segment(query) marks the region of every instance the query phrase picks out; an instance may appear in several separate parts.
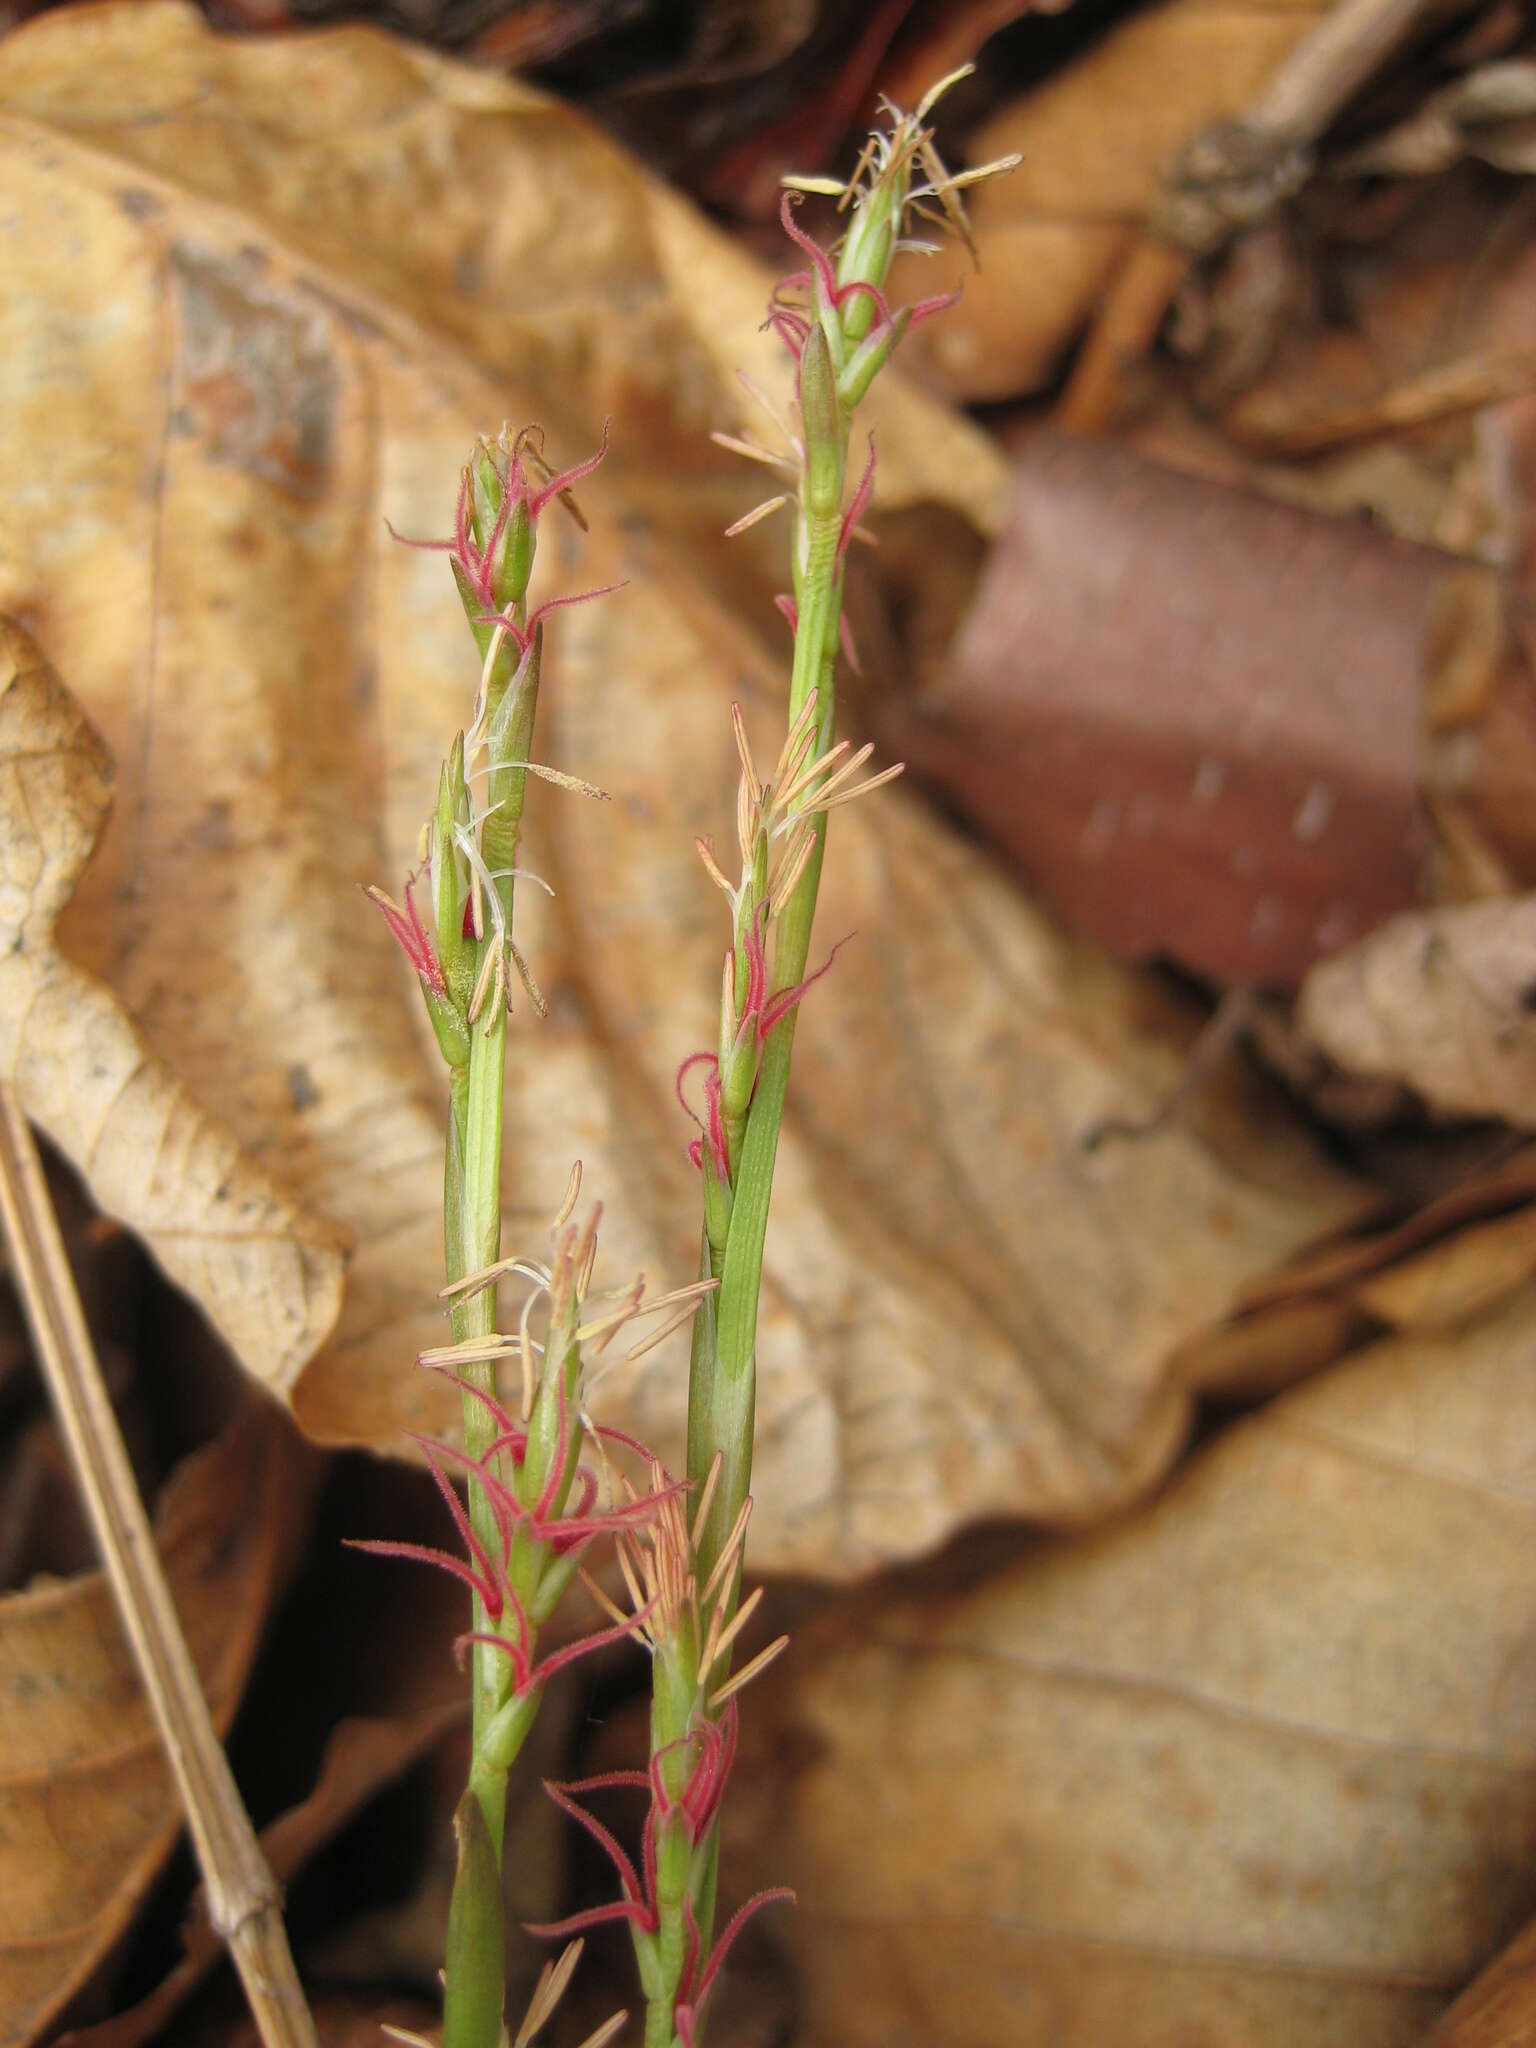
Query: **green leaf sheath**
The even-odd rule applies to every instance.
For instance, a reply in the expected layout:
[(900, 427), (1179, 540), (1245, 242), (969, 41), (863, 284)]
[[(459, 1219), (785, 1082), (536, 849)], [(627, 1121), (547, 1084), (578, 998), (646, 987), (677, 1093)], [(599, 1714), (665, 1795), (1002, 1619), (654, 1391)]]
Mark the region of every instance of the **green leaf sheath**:
[(450, 1905), (446, 1947), (443, 2048), (496, 2048), (501, 2038), (505, 1988), (505, 1951), (500, 1878), (496, 1855), (478, 1801), (466, 1791), (454, 1816), (457, 1849), (456, 1875)]

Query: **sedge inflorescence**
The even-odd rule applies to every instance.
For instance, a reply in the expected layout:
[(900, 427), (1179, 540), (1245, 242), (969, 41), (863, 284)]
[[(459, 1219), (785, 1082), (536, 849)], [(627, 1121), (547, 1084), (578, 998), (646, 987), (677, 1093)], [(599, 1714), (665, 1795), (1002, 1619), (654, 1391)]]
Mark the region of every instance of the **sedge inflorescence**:
[[(622, 1355), (635, 1360), (692, 1314), (713, 1283), (697, 1283), (652, 1295), (642, 1280), (593, 1294), (600, 1208), (594, 1205), (583, 1227), (571, 1220), (581, 1186), (579, 1164), (553, 1225), (554, 1250), (547, 1263), (518, 1253), (443, 1288), (452, 1302), (511, 1279), (526, 1289), (514, 1330), (476, 1336), (422, 1352), (420, 1366), (456, 1378), (489, 1432), (475, 1452), (452, 1442), (413, 1436), (447, 1508), (463, 1554), (411, 1543), (373, 1541), (355, 1547), (436, 1566), (457, 1578), (475, 1595), (480, 1623), (457, 1638), (457, 1651), (480, 1643), (504, 1660), (510, 1679), (500, 1740), (521, 1729), (531, 1696), (560, 1668), (630, 1632), (629, 1621), (579, 1637), (537, 1660), (535, 1640), (598, 1537), (623, 1537), (660, 1511), (682, 1488), (670, 1480), (642, 1496), (613, 1469), (615, 1456), (658, 1470), (634, 1437), (590, 1420), (583, 1392), (589, 1366), (623, 1330), (644, 1319), (663, 1318)], [(517, 1367), (522, 1398), (515, 1410), (488, 1387), (463, 1380), (465, 1369), (505, 1361)], [(469, 1483), (485, 1503), (491, 1534), (476, 1529), (454, 1485), (454, 1474)]]
[[(446, 552), (465, 612), (478, 640), (483, 663), (473, 713), (442, 766), (436, 812), (424, 829), (420, 867), (405, 883), (403, 905), (375, 887), (368, 892), (417, 974), (439, 1046), (452, 1071), (468, 1065), (470, 1029), (485, 1015), (495, 1016), (509, 997), (511, 968), (540, 1012), (544, 1002), (511, 930), (518, 841), (528, 775), (598, 798), (604, 793), (579, 778), (529, 758), (540, 681), (543, 624), (552, 612), (606, 595), (614, 586), (554, 597), (529, 608), (540, 515), (557, 500), (580, 522), (572, 490), (604, 460), (608, 441), (582, 463), (554, 474), (542, 460), (539, 430), (527, 427), (478, 444), (461, 477), (452, 535), (442, 540), (409, 539), (406, 546)], [(424, 876), (428, 908), (425, 919), (415, 898)]]
[[(540, 1012), (544, 1002), (513, 932), (520, 845), (528, 778), (600, 798), (592, 784), (531, 757), (547, 630), (557, 612), (615, 587), (531, 601), (540, 518), (556, 502), (585, 526), (571, 492), (599, 467), (608, 444), (564, 472), (551, 467), (533, 427), (478, 443), (462, 474), (450, 536), (411, 544), (445, 552), (482, 665), (471, 715), (450, 748), (403, 900), (369, 891), (414, 972), (449, 1077), (443, 1244), (450, 1341), (420, 1353), (420, 1365), (459, 1387), (460, 1438), (416, 1439), (457, 1538), (458, 1550), (384, 1541), (361, 1547), (444, 1569), (469, 1591), (472, 1613), (455, 1647), (472, 1661), (473, 1741), (469, 1784), (454, 1821), (460, 1852), (449, 1922), (443, 2048), (494, 2048), (505, 2039), (501, 1863), (508, 1777), (549, 1678), (575, 1659), (628, 1638), (648, 1653), (653, 1687), (648, 1768), (549, 1785), (550, 1796), (610, 1857), (620, 1897), (537, 1931), (559, 1936), (612, 1920), (629, 1926), (646, 2003), (645, 2048), (699, 2048), (702, 2009), (740, 1928), (783, 1889), (758, 1893), (714, 1936), (720, 1810), (735, 1759), (741, 1690), (786, 1646), (781, 1636), (733, 1672), (733, 1658), (762, 1594), (739, 1598), (751, 1500), (757, 1306), (773, 1172), (797, 1009), (840, 950), (811, 967), (809, 949), (829, 814), (901, 773), (833, 736), (837, 658), (858, 664), (842, 605), (850, 549), (866, 532), (876, 473), (873, 435), (861, 464), (848, 462), (855, 412), (906, 334), (953, 301), (947, 294), (892, 307), (888, 271), (920, 218), (969, 237), (960, 192), (1013, 160), (950, 174), (938, 157), (927, 118), (947, 78), (908, 115), (890, 107), (848, 180), (789, 180), (780, 213), (795, 265), (772, 292), (765, 322), (789, 355), (794, 397), (784, 409), (747, 382), (776, 429), (773, 443), (717, 434), (722, 444), (780, 473), (787, 485), (729, 531), (792, 507), (791, 586), (777, 601), (795, 637), (785, 737), (763, 773), (738, 706), (731, 711), (738, 770), (734, 881), (704, 838), (697, 851), (729, 908), (717, 1042), (681, 1061), (676, 1092), (699, 1129), (689, 1151), (703, 1188), (699, 1280), (653, 1295), (641, 1279), (607, 1291), (595, 1287), (599, 1210), (578, 1224), (579, 1165), (554, 1218), (549, 1256), (502, 1254), (500, 1176), (507, 1019), (515, 980)], [(675, 1480), (635, 1438), (591, 1419), (590, 1396), (621, 1331), (632, 1362), (691, 1319), (687, 1473)], [(541, 1657), (538, 1634), (578, 1578), (599, 1608), (599, 1625)], [(585, 1802), (613, 1790), (647, 1798), (638, 1866)], [(515, 2039), (523, 2044), (544, 2025), (575, 1963), (574, 1948), (546, 1973)], [(825, 249), (800, 223), (809, 193), (835, 198), (843, 232)], [(599, 1540), (610, 1544), (627, 1605), (589, 1567)], [(499, 1294), (522, 1293), (504, 1328)]]
[[(652, 1656), (653, 1694), (660, 1698), (648, 1771), (614, 1772), (547, 1788), (551, 1796), (606, 1852), (619, 1878), (620, 1898), (532, 1932), (566, 1935), (614, 1920), (629, 1923), (647, 2001), (666, 2003), (678, 2041), (692, 2048), (702, 2006), (736, 1937), (748, 1920), (765, 1905), (794, 1899), (788, 1888), (768, 1888), (746, 1901), (711, 1946), (708, 1937), (716, 1852), (715, 1826), (737, 1748), (739, 1693), (787, 1647), (788, 1637), (778, 1637), (730, 1676), (731, 1649), (758, 1609), (761, 1587), (737, 1608), (732, 1595), (752, 1507), (746, 1500), (709, 1575), (700, 1583), (697, 1550), (721, 1471), (718, 1459), (690, 1507), (659, 1464), (652, 1461), (646, 1495), (625, 1484), (626, 1505), (649, 1509), (616, 1534), (617, 1555), (632, 1607), (627, 1615), (593, 1582), (590, 1589), (612, 1618), (613, 1628), (630, 1633)], [(613, 1789), (636, 1789), (649, 1795), (639, 1871), (610, 1830), (580, 1801)]]
[[(792, 725), (771, 775), (763, 778), (755, 764), (739, 706), (732, 706), (732, 724), (740, 765), (736, 818), (740, 871), (735, 884), (722, 871), (710, 838), (695, 841), (700, 860), (729, 905), (732, 941), (723, 958), (719, 1048), (691, 1054), (679, 1067), (675, 1083), (679, 1098), (700, 1129), (688, 1153), (703, 1175), (706, 1230), (716, 1263), (723, 1259), (741, 1147), (768, 1033), (830, 969), (843, 942), (834, 947), (819, 967), (784, 986), (774, 986), (772, 956), (778, 920), (817, 847), (817, 824), (829, 811), (883, 785), (901, 773), (901, 763), (859, 780), (873, 747), (850, 751), (846, 740), (816, 753), (816, 702), (809, 699)], [(701, 1076), (701, 1109), (691, 1107), (686, 1093), (695, 1073)]]

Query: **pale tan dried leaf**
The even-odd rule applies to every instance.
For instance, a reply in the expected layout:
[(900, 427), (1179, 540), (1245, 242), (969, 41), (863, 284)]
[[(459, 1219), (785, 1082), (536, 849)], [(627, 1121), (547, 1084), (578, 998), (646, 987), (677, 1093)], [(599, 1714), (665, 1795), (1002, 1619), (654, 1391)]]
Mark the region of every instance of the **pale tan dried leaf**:
[(1528, 1288), (1497, 1317), (1450, 1335), (1391, 1339), (1242, 1425), (1189, 1464), (1160, 1501), (1107, 1531), (1033, 1552), (968, 1594), (841, 1601), (802, 1636), (787, 1667), (756, 1692), (726, 1821), (722, 1897), (789, 1882), (800, 1901), (773, 1929), (803, 1973), (804, 2038), (862, 2048), (1087, 2048), (1253, 2042), (1268, 2048), (1405, 2048), (1532, 1908), (1536, 1874), (1536, 1748), (1529, 1707), (1536, 1657), (1536, 1291)]
[(1385, 1323), (1402, 1330), (1451, 1330), (1495, 1306), (1536, 1274), (1536, 1210), (1526, 1206), (1508, 1215), (1467, 1228), (1368, 1279), (1354, 1294), (1358, 1307)]
[[(61, 1582), (44, 1582), (0, 1600), (0, 2044), (34, 2041), (113, 1948), (181, 1828), (174, 1788), (103, 1576), (93, 1574)], [(279, 1423), (258, 1412), (183, 1465), (164, 1493), (156, 1523), (158, 1541), (188, 1641), (221, 1732), (233, 1718), (291, 1539), (293, 1464)]]
[(1498, 1117), (1526, 1129), (1536, 1124), (1536, 895), (1399, 915), (1350, 950), (1311, 969), (1300, 994), (1296, 1019), (1302, 1034), (1347, 1072), (1401, 1081), (1435, 1109), (1454, 1115)]
[[(754, 488), (706, 438), (741, 415), (735, 363), (784, 388), (760, 324), (768, 279), (594, 131), (550, 101), (366, 35), (255, 45), (217, 40), (184, 10), (155, 6), (43, 19), (0, 45), (0, 210), (14, 222), (1, 364), (20, 454), (0, 517), (0, 599), (24, 610), (114, 748), (120, 804), (63, 929), (69, 956), (108, 982), (197, 1099), (219, 1109), (256, 1161), (355, 1241), (339, 1326), (313, 1361), (246, 1356), (318, 1438), (396, 1448), (402, 1427), (442, 1425), (445, 1394), (409, 1361), (439, 1339), (441, 1067), (409, 976), (355, 885), (397, 881), (411, 863), (446, 741), (469, 710), (476, 668), (443, 561), (391, 547), (384, 530), (441, 531), (472, 434), (510, 416), (544, 418), (552, 457), (585, 454), (614, 416), (614, 457), (581, 493), (593, 538), (547, 527), (540, 588), (630, 587), (550, 627), (539, 754), (613, 792), (602, 810), (540, 787), (530, 805), (529, 864), (559, 891), (520, 910), (521, 940), (552, 1014), (515, 1020), (508, 1104), (508, 1243), (534, 1250), (576, 1155), (606, 1207), (604, 1269), (679, 1281), (696, 1262), (696, 1190), (672, 1083), (680, 1059), (710, 1040), (725, 925), (691, 840), (729, 841), (735, 758), (727, 706), (739, 697), (760, 759), (775, 752), (787, 648), (760, 581), (783, 536), (718, 539)], [(1204, 1141), (1181, 1129), (1089, 1159), (1080, 1140), (1098, 1120), (1147, 1112), (1176, 1079), (1191, 1020), (1048, 927), (965, 845), (897, 790), (838, 814), (823, 892), (823, 942), (861, 933), (806, 1003), (764, 1279), (755, 1546), (761, 1565), (837, 1574), (928, 1546), (974, 1513), (1090, 1516), (1149, 1484), (1174, 1455), (1187, 1415), (1166, 1357), (1261, 1271), (1353, 1210), (1357, 1191), (1310, 1155), (1276, 1105), (1234, 1099)], [(988, 443), (891, 379), (874, 413), (884, 505), (930, 504), (995, 527), (1005, 466)], [(677, 1458), (686, 1379), (679, 1340), (602, 1382), (602, 1410)]]
[(915, 338), (926, 371), (942, 389), (968, 399), (994, 399), (1033, 390), (1049, 380), (1065, 348), (1093, 308), (1134, 231), (1155, 213), (1165, 170), (1186, 142), (1245, 111), (1328, 7), (1329, 0), (1296, 0), (1276, 7), (1245, 0), (1215, 8), (1205, 0), (1166, 0), (1117, 22), (1076, 59), (987, 121), (967, 140), (967, 159), (981, 163), (1017, 150), (1024, 159), (1018, 170), (975, 191), (969, 206), (982, 264), (974, 277), (964, 249), (951, 249), (938, 259), (904, 259), (892, 284), (902, 296), (963, 284), (965, 297), (953, 314), (920, 330)]

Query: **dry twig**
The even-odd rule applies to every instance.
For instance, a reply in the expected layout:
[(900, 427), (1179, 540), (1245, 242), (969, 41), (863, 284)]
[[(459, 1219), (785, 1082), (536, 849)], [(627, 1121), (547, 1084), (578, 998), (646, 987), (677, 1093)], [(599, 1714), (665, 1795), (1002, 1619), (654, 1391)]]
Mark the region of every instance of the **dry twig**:
[(176, 1780), (207, 1893), (210, 1919), (229, 1947), (265, 2048), (318, 2048), (318, 2039), (292, 1959), (282, 1919), (280, 1893), (242, 1805), (187, 1647), (88, 1332), (34, 1140), (12, 1087), (0, 1083), (0, 1216), (15, 1281), (115, 1598)]

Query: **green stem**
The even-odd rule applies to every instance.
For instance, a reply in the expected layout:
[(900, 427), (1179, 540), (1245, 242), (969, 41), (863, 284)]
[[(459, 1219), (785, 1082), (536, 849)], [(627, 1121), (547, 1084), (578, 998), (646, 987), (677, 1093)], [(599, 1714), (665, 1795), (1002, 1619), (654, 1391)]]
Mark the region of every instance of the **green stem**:
[[(503, 1004), (486, 1029), (478, 1023), (472, 1031), (470, 1058), (464, 1085), (465, 1109), (461, 1175), (459, 1243), (447, 1247), (450, 1281), (495, 1263), (500, 1254), (500, 1167), (506, 1022)], [(487, 1724), (503, 1702), (508, 1682), (508, 1661), (488, 1644), (474, 1644), (472, 1680), (475, 1788), (498, 1865), (502, 1854), (507, 1773), (483, 1769), (481, 1743)], [(496, 1288), (490, 1285), (461, 1300), (452, 1311), (452, 1335), (457, 1344), (490, 1337), (496, 1326)], [(466, 1455), (477, 1460), (486, 1454), (497, 1430), (486, 1404), (466, 1392), (461, 1403)], [(472, 1479), (469, 1488), (469, 1520), (479, 1542), (494, 1556), (501, 1539), (484, 1487)], [(464, 1383), (495, 1395), (494, 1365), (486, 1360), (460, 1368)], [(479, 1596), (475, 1596), (472, 1625), (478, 1633), (494, 1626)]]
[[(697, 1316), (690, 1386), (689, 1473), (700, 1484), (717, 1450), (722, 1457), (722, 1475), (699, 1548), (698, 1570), (708, 1575), (750, 1488), (755, 1407), (755, 1338), (768, 1213), (798, 1012), (792, 1007), (768, 1033), (751, 1106), (734, 1190), (720, 1289), (708, 1313)], [(839, 514), (808, 519), (789, 705), (791, 723), (816, 689), (819, 707), (815, 753), (820, 757), (830, 744), (834, 707), (834, 665), (841, 600), (841, 578), (836, 560)], [(792, 988), (805, 977), (824, 853), (825, 815), (815, 819), (813, 849), (797, 885), (776, 919), (774, 991)]]
[[(532, 1724), (541, 1697), (536, 1690), (514, 1701), (512, 1661), (489, 1641), (475, 1641), (472, 1662), (472, 1751), (468, 1792), (484, 1823), (485, 1855), (460, 1856), (452, 1907), (462, 1937), (449, 1955), (444, 2048), (493, 2048), (501, 2036), (502, 1882), (508, 1772)], [(450, 1282), (494, 1265), (500, 1257), (501, 1213), (500, 1183), (507, 1024), (504, 982), (496, 984), (470, 1032), (469, 1060), (451, 1078), (444, 1207), (445, 1268)], [(515, 862), (538, 691), (541, 649), (536, 646), (519, 682), (509, 664), (501, 661), (488, 694), (487, 742), (491, 768), (480, 853), (495, 875), (502, 922), (486, 908), (487, 934), (476, 950), (476, 979), (489, 951), (511, 930)], [(497, 1289), (491, 1284), (457, 1301), (451, 1315), (452, 1336), (457, 1344), (490, 1337), (496, 1328)], [(470, 1460), (484, 1460), (498, 1433), (494, 1413), (466, 1390), (461, 1403), (464, 1446)], [(487, 1556), (498, 1556), (503, 1538), (484, 1485), (471, 1477), (467, 1496), (471, 1529)], [(541, 1554), (508, 1561), (508, 1579), (526, 1617), (531, 1614), (545, 1557)], [(460, 1367), (464, 1386), (497, 1396), (495, 1363), (487, 1359)], [(476, 1636), (493, 1632), (496, 1624), (478, 1593), (471, 1606)]]

